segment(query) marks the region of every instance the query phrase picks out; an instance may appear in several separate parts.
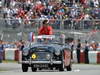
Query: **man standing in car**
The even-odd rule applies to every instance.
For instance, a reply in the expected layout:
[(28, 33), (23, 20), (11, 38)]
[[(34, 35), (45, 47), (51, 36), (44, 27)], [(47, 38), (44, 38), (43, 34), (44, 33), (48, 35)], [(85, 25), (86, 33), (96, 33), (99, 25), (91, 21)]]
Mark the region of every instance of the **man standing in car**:
[(51, 27), (48, 23), (50, 22), (48, 20), (44, 20), (42, 24), (44, 24), (39, 28), (38, 33), (38, 35), (53, 35), (53, 30), (52, 25)]

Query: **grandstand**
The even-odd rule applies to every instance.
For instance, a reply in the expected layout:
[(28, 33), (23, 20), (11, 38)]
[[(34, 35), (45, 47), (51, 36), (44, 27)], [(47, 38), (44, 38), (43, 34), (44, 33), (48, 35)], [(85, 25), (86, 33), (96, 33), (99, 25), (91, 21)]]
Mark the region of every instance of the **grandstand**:
[[(88, 35), (89, 32), (90, 34), (93, 30), (97, 30), (97, 32), (100, 28), (100, 2), (99, 0), (93, 1), (95, 0), (0, 0), (0, 34), (3, 34), (3, 38), (1, 38), (5, 41), (17, 41), (21, 39), (26, 40), (28, 39), (28, 35), (30, 32), (34, 32), (37, 36), (37, 31), (38, 27), (40, 27), (43, 20), (45, 19), (49, 19), (50, 23), (50, 25), (52, 25), (55, 30), (55, 33), (59, 32), (60, 33), (65, 33), (66, 35), (66, 37), (73, 37), (76, 39), (80, 38), (85, 40), (86, 38), (87, 40), (87, 36), (89, 36), (88, 40), (100, 41), (99, 36), (99, 32), (95, 33), (95, 37), (90, 37), (93, 35)], [(82, 33), (84, 34), (76, 34), (73, 32), (77, 32)], [(71, 32), (73, 33), (68, 33)]]

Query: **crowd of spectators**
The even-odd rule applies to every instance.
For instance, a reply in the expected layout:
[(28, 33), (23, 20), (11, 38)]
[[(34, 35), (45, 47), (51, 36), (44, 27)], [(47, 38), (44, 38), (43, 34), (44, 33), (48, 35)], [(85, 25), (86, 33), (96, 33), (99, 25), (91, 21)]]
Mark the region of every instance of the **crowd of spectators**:
[[(30, 26), (34, 26), (35, 22), (38, 21), (46, 19), (50, 19), (51, 24), (57, 25), (55, 26), (53, 27), (58, 27), (56, 26), (62, 23), (59, 22), (63, 20), (65, 21), (64, 23), (68, 25), (70, 25), (70, 24), (73, 19), (76, 24), (77, 25), (77, 23), (78, 23), (82, 20), (95, 20), (100, 19), (100, 1), (98, 0), (0, 0), (3, 2), (2, 6), (0, 2), (0, 6), (1, 10), (2, 8), (3, 18), (7, 19), (7, 21), (6, 21), (8, 25), (12, 25), (13, 23), (14, 27), (16, 27), (22, 24), (22, 20), (26, 26), (26, 27), (32, 25)], [(88, 25), (92, 24), (91, 23), (86, 21), (85, 24), (86, 22), (86, 27), (90, 27)], [(79, 26), (76, 26), (76, 29), (77, 27)], [(65, 27), (67, 27), (66, 25)]]

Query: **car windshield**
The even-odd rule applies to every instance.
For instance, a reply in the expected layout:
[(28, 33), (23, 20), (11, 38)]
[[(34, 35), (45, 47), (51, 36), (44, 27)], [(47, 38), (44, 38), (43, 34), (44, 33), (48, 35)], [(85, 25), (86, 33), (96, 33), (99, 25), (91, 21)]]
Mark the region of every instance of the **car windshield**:
[(44, 50), (48, 50), (46, 51), (50, 50), (48, 51), (54, 51), (56, 49), (54, 47), (48, 46), (39, 46), (31, 48), (31, 50), (38, 50), (36, 51)]
[(25, 47), (24, 49), (23, 47), (23, 51), (27, 51), (31, 49), (29, 47)]
[(57, 44), (61, 43), (61, 42), (63, 38), (62, 39), (58, 36), (54, 36), (50, 35), (52, 36), (45, 35), (47, 36), (42, 35), (44, 36), (38, 36), (40, 37), (36, 39), (37, 41), (37, 43), (44, 43), (48, 44), (46, 43), (50, 44), (54, 44), (57, 43), (55, 44), (59, 43)]

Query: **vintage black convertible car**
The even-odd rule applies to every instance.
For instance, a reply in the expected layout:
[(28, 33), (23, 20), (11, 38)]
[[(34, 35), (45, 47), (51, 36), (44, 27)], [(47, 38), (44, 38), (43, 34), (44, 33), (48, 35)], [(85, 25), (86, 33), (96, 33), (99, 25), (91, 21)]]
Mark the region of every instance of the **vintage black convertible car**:
[[(57, 43), (59, 42), (54, 40), (54, 39), (51, 40), (47, 38), (40, 40), (39, 38), (38, 42), (28, 44), (28, 46), (24, 46), (26, 47), (22, 50), (22, 59), (21, 57), (22, 61), (21, 59), (20, 62), (22, 65), (22, 70), (23, 72), (27, 72), (28, 71), (28, 67), (32, 67), (31, 68), (33, 72), (37, 71), (37, 69), (41, 70), (44, 69), (48, 69), (52, 70), (55, 69), (60, 71), (64, 71), (65, 70), (70, 71), (72, 70), (71, 65), (71, 50), (69, 45), (62, 43), (61, 44), (61, 40), (60, 38), (60, 43)], [(57, 41), (57, 38), (56, 39)]]

